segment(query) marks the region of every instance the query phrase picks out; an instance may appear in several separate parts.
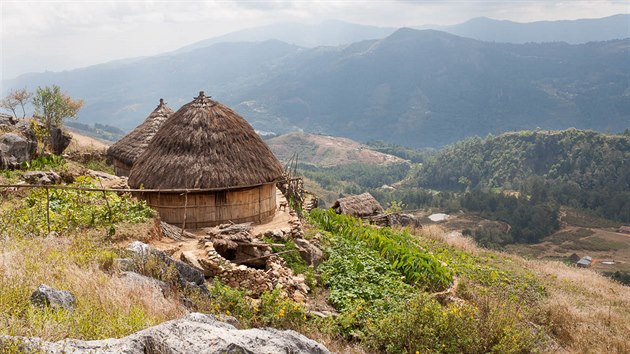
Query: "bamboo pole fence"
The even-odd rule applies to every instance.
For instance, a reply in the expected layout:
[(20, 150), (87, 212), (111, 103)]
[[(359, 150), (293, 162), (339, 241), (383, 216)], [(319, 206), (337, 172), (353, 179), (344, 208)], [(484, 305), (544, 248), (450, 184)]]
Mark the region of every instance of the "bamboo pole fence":
[[(234, 190), (251, 188), (261, 185), (259, 184), (227, 187), (221, 188), (201, 188), (163, 189), (146, 189), (104, 188), (99, 178), (99, 182), (102, 188), (94, 187), (82, 187), (63, 185), (48, 185), (26, 184), (0, 184), (0, 190), (7, 191), (22, 189), (31, 189), (44, 188), (46, 191), (46, 209), (47, 227), (49, 234), (51, 230), (50, 225), (50, 189), (69, 190), (73, 190), (89, 192), (102, 192), (104, 200), (109, 212), (108, 216), (111, 221), (111, 209), (107, 197), (107, 193), (146, 193), (157, 192), (158, 196), (162, 193), (179, 193), (185, 196), (184, 215), (183, 224), (181, 230), (183, 237), (186, 226), (186, 217), (188, 206), (188, 193), (199, 193)], [(295, 184), (297, 180), (301, 181), (301, 177), (278, 180), (274, 182), (277, 184), (286, 184), (290, 185)]]

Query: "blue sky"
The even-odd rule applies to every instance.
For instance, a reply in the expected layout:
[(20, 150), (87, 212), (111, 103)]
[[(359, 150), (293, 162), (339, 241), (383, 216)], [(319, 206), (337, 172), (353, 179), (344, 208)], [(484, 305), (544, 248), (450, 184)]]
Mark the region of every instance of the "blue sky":
[(177, 1), (79, 0), (69, 1), (47, 0), (1, 0), (0, 18), (2, 23), (0, 58), (2, 79), (7, 79), (26, 72), (51, 70), (58, 71), (91, 65), (118, 59), (163, 53), (203, 39), (250, 27), (280, 22), (318, 23), (329, 18), (370, 25), (399, 27), (431, 24), (444, 25), (459, 23), (480, 16), (523, 22), (600, 17), (630, 12), (630, 0), (588, 0), (552, 1), (519, 0), (505, 1), (444, 0), (440, 1), (386, 0), (359, 1), (353, 0), (281, 0), (269, 1), (255, 0), (213, 1), (187, 0)]

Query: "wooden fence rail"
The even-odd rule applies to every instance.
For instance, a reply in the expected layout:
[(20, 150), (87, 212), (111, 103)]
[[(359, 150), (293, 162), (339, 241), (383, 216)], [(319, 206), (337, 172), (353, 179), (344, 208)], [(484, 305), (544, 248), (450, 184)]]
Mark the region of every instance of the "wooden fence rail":
[[(188, 194), (231, 190), (244, 189), (256, 187), (261, 184), (250, 185), (219, 188), (180, 189), (135, 189), (113, 188), (104, 188), (99, 178), (101, 188), (93, 187), (83, 187), (63, 185), (46, 185), (24, 184), (0, 184), (0, 190), (7, 191), (25, 188), (35, 189), (42, 188), (46, 190), (46, 209), (47, 229), (49, 234), (51, 230), (50, 223), (50, 189), (69, 190), (73, 190), (91, 192), (102, 192), (104, 200), (108, 209), (108, 219), (112, 220), (112, 213), (106, 193), (108, 192), (119, 193), (150, 193), (154, 192), (161, 193), (180, 193), (185, 196), (184, 215), (183, 224), (181, 229), (182, 237), (184, 236), (187, 218), (188, 200)], [(273, 181), (277, 184), (291, 184), (302, 178), (290, 178)]]

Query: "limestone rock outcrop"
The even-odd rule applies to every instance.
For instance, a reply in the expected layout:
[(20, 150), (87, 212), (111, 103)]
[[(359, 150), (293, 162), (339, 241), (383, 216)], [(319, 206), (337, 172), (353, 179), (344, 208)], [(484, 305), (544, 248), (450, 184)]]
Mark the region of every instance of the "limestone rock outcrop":
[(138, 332), (124, 338), (89, 341), (85, 341), (68, 339), (57, 342), (47, 342), (37, 338), (28, 338), (0, 336), (0, 347), (5, 343), (17, 343), (26, 352), (37, 350), (53, 354), (74, 354), (83, 353), (104, 354), (123, 353), (128, 354), (167, 353), (171, 354), (180, 353), (212, 354), (235, 353), (289, 353), (322, 354), (330, 353), (326, 347), (296, 332), (289, 330), (278, 330), (269, 328), (240, 330), (229, 324), (219, 321), (212, 316), (199, 313), (192, 313), (183, 318), (167, 322)]

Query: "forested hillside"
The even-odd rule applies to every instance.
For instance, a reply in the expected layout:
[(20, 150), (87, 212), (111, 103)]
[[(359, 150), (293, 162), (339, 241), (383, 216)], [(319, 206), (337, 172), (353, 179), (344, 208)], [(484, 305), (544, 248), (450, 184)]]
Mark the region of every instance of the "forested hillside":
[(525, 131), (509, 133), (485, 138), (470, 138), (445, 148), (428, 160), (418, 173), (415, 180), (418, 185), (433, 189), (457, 191), (498, 188), (519, 191), (535, 201), (552, 200), (560, 204), (580, 208), (591, 209), (608, 218), (630, 222), (630, 134), (612, 135), (572, 129), (562, 131)]

